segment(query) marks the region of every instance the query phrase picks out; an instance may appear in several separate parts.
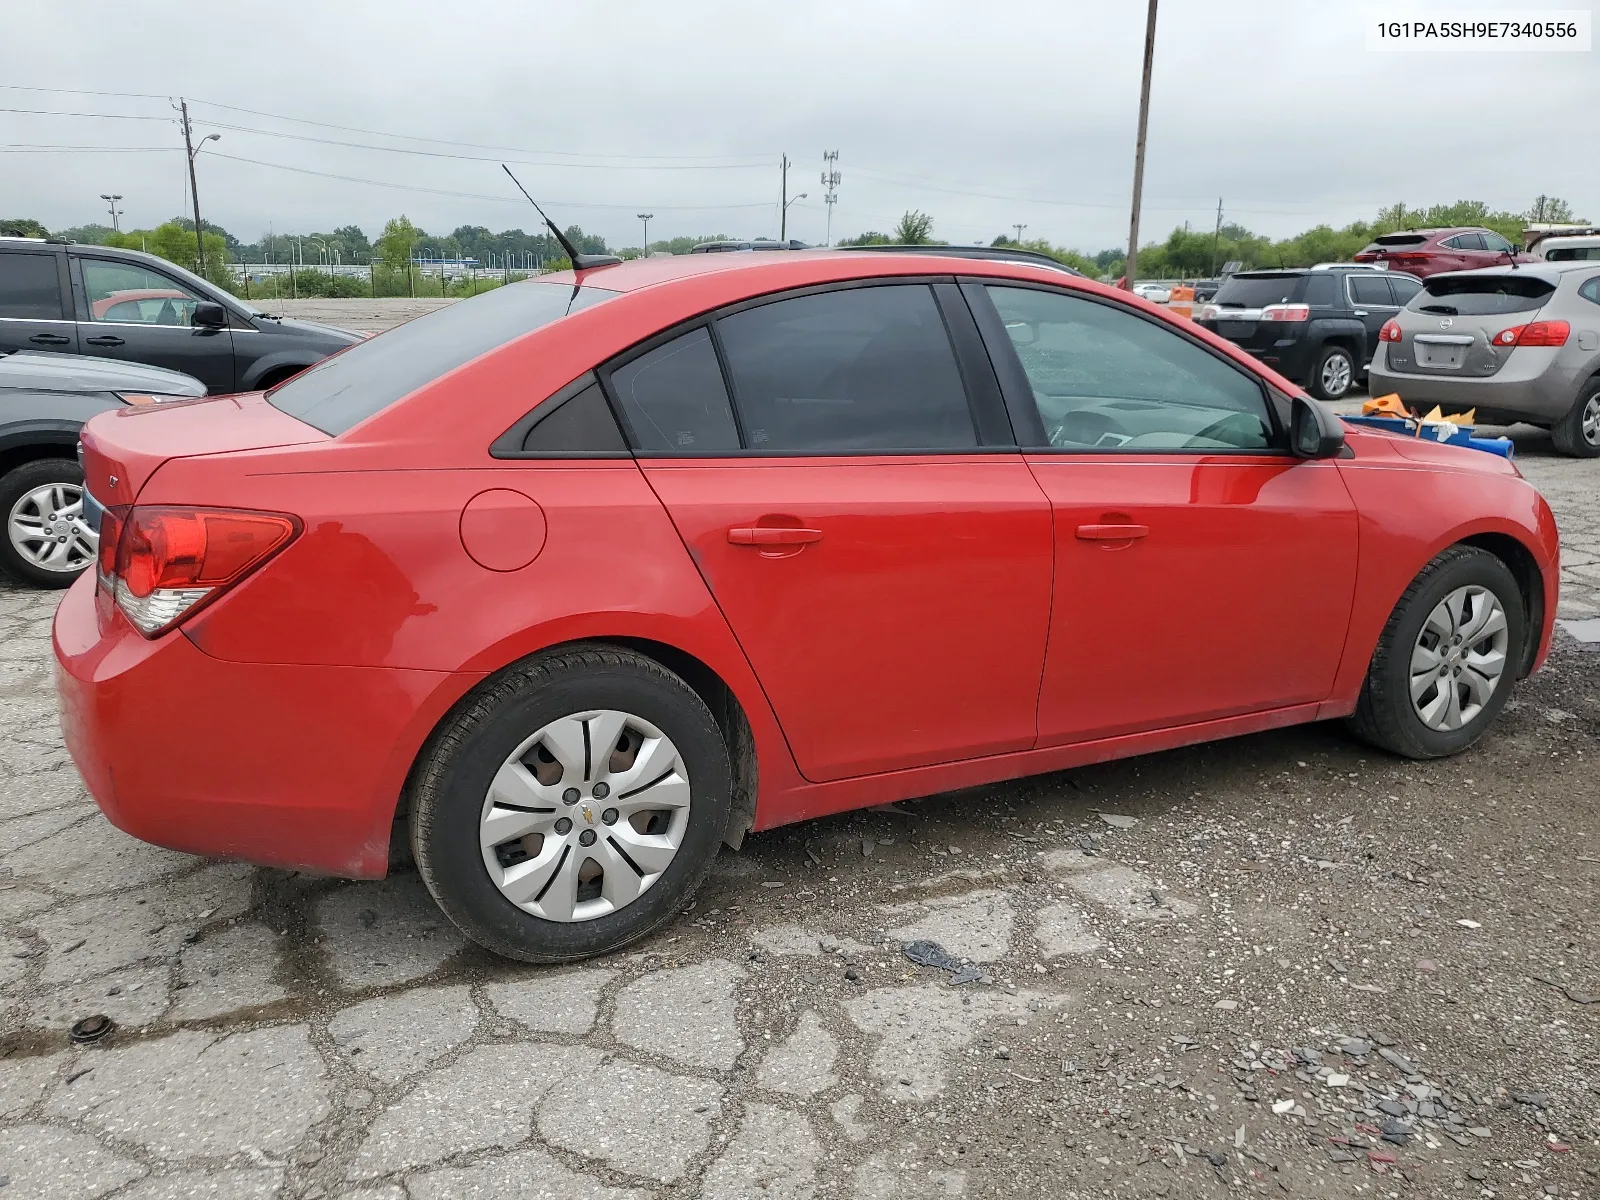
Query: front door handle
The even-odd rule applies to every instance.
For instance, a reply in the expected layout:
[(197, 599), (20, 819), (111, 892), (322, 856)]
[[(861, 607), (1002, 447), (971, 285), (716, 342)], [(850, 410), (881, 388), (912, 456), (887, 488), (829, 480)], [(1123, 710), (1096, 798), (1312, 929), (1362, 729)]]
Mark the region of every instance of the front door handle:
[(86, 339), (86, 344), (99, 347), (117, 347), (125, 344), (124, 339), (113, 335), (102, 335)]
[(820, 541), (823, 535), (820, 530), (807, 528), (754, 526), (729, 528), (727, 535), (729, 543), (736, 545), (757, 546), (802, 546)]
[(1084, 524), (1077, 527), (1076, 532), (1077, 539), (1089, 541), (1127, 541), (1147, 536), (1150, 531), (1148, 526), (1136, 524)]
[(1368, 315), (1367, 310), (1353, 310), (1353, 315), (1357, 317), (1364, 317)]
[(72, 339), (63, 335), (48, 333), (42, 333), (29, 337), (30, 342), (42, 345), (69, 345)]

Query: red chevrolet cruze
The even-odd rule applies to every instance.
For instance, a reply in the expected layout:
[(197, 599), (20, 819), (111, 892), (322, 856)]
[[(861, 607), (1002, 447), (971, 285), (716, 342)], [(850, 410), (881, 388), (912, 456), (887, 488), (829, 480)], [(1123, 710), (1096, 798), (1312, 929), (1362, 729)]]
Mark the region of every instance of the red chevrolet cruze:
[(1504, 458), (1349, 428), (1230, 344), (1122, 292), (1018, 262), (819, 252), (654, 259), (509, 285), (360, 343), (268, 393), (121, 410), (93, 419), (82, 436), (91, 518), (100, 521), (100, 567), (68, 592), (54, 622), (62, 721), (74, 758), (107, 817), (141, 839), (198, 853), (357, 877), (382, 876), (400, 817), (428, 888), (466, 934), (501, 954), (546, 962), (602, 952), (643, 936), (684, 906), (724, 839), (840, 810), (1301, 722), (1347, 717), (1357, 734), (1403, 756), (1445, 756), (1471, 745), (1546, 651), (1556, 604), (1558, 540), (1549, 507)]

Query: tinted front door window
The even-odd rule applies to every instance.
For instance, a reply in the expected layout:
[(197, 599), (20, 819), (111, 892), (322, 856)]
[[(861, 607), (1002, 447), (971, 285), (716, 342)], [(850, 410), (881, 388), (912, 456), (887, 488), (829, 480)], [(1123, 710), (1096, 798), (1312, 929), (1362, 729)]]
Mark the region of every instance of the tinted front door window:
[(77, 261), (88, 310), (88, 322), (82, 322), (78, 331), (81, 352), (181, 371), (202, 381), (213, 395), (234, 391), (233, 341), (230, 329), (190, 326), (195, 305), (205, 298), (166, 275), (132, 262), (81, 257)]
[(977, 436), (951, 343), (931, 290), (924, 285), (888, 285), (836, 291), (778, 301), (723, 317), (717, 322), (750, 450), (825, 454), (882, 450), (955, 449), (976, 447)]
[(1169, 329), (1118, 307), (1085, 298), (1031, 289), (991, 286), (987, 290), (1000, 315), (1033, 392), (1049, 447), (1065, 450), (1135, 452), (1174, 450), (1261, 450), (1271, 446), (1273, 434), (1262, 386), (1252, 377)]

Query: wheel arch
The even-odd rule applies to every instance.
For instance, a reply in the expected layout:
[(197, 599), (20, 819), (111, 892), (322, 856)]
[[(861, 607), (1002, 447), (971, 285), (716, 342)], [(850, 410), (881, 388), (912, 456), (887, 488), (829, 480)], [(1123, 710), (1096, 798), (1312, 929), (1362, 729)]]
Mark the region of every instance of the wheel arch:
[[(681, 677), (708, 707), (727, 746), (733, 775), (733, 801), (723, 841), (736, 850), (755, 824), (759, 774), (756, 738), (746, 706), (724, 675), (699, 655), (667, 642), (632, 634), (599, 634), (552, 641), (500, 665), (463, 690), (429, 725), (410, 760), (391, 820), (401, 822), (409, 815), (410, 797), (416, 771), (437, 736), (482, 687), (527, 659), (582, 647), (608, 647), (627, 650), (650, 659)], [(404, 845), (404, 835), (391, 835), (391, 862), (395, 845)]]
[(1529, 675), (1537, 658), (1542, 638), (1545, 603), (1543, 574), (1532, 551), (1514, 536), (1500, 532), (1484, 532), (1465, 537), (1453, 544), (1469, 546), (1486, 551), (1503, 562), (1515, 579), (1524, 607), (1526, 636), (1516, 678), (1521, 679)]

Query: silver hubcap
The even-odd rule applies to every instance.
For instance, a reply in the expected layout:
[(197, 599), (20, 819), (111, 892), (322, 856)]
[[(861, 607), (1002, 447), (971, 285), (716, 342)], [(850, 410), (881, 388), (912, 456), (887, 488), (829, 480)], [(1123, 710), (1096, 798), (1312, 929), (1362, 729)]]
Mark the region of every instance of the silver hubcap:
[(1352, 377), (1352, 366), (1350, 360), (1342, 354), (1336, 354), (1329, 357), (1323, 364), (1321, 378), (1323, 389), (1330, 394), (1340, 394), (1349, 387)]
[(1586, 442), (1592, 445), (1600, 445), (1600, 392), (1587, 400), (1581, 419), (1581, 431)]
[(69, 483), (53, 483), (36, 488), (19, 498), (12, 508), (7, 522), (11, 545), (25, 561), (43, 570), (75, 574), (90, 565), (96, 558), (97, 539), (84, 522), (82, 512), (82, 487)]
[(573, 714), (548, 724), (521, 744), (499, 769), (485, 799), (480, 820), (480, 842), (486, 870), (503, 895), (526, 912), (551, 921), (587, 921), (615, 912), (638, 898), (657, 881), (676, 856), (690, 820), (691, 790), (686, 766), (674, 745), (661, 731), (634, 715), (609, 709)]
[(1493, 593), (1479, 586), (1466, 586), (1453, 590), (1433, 609), (1416, 641), (1410, 661), (1410, 691), (1415, 712), (1428, 727), (1443, 731), (1457, 730), (1477, 717), (1493, 695), (1506, 666), (1508, 631), (1504, 608)]

